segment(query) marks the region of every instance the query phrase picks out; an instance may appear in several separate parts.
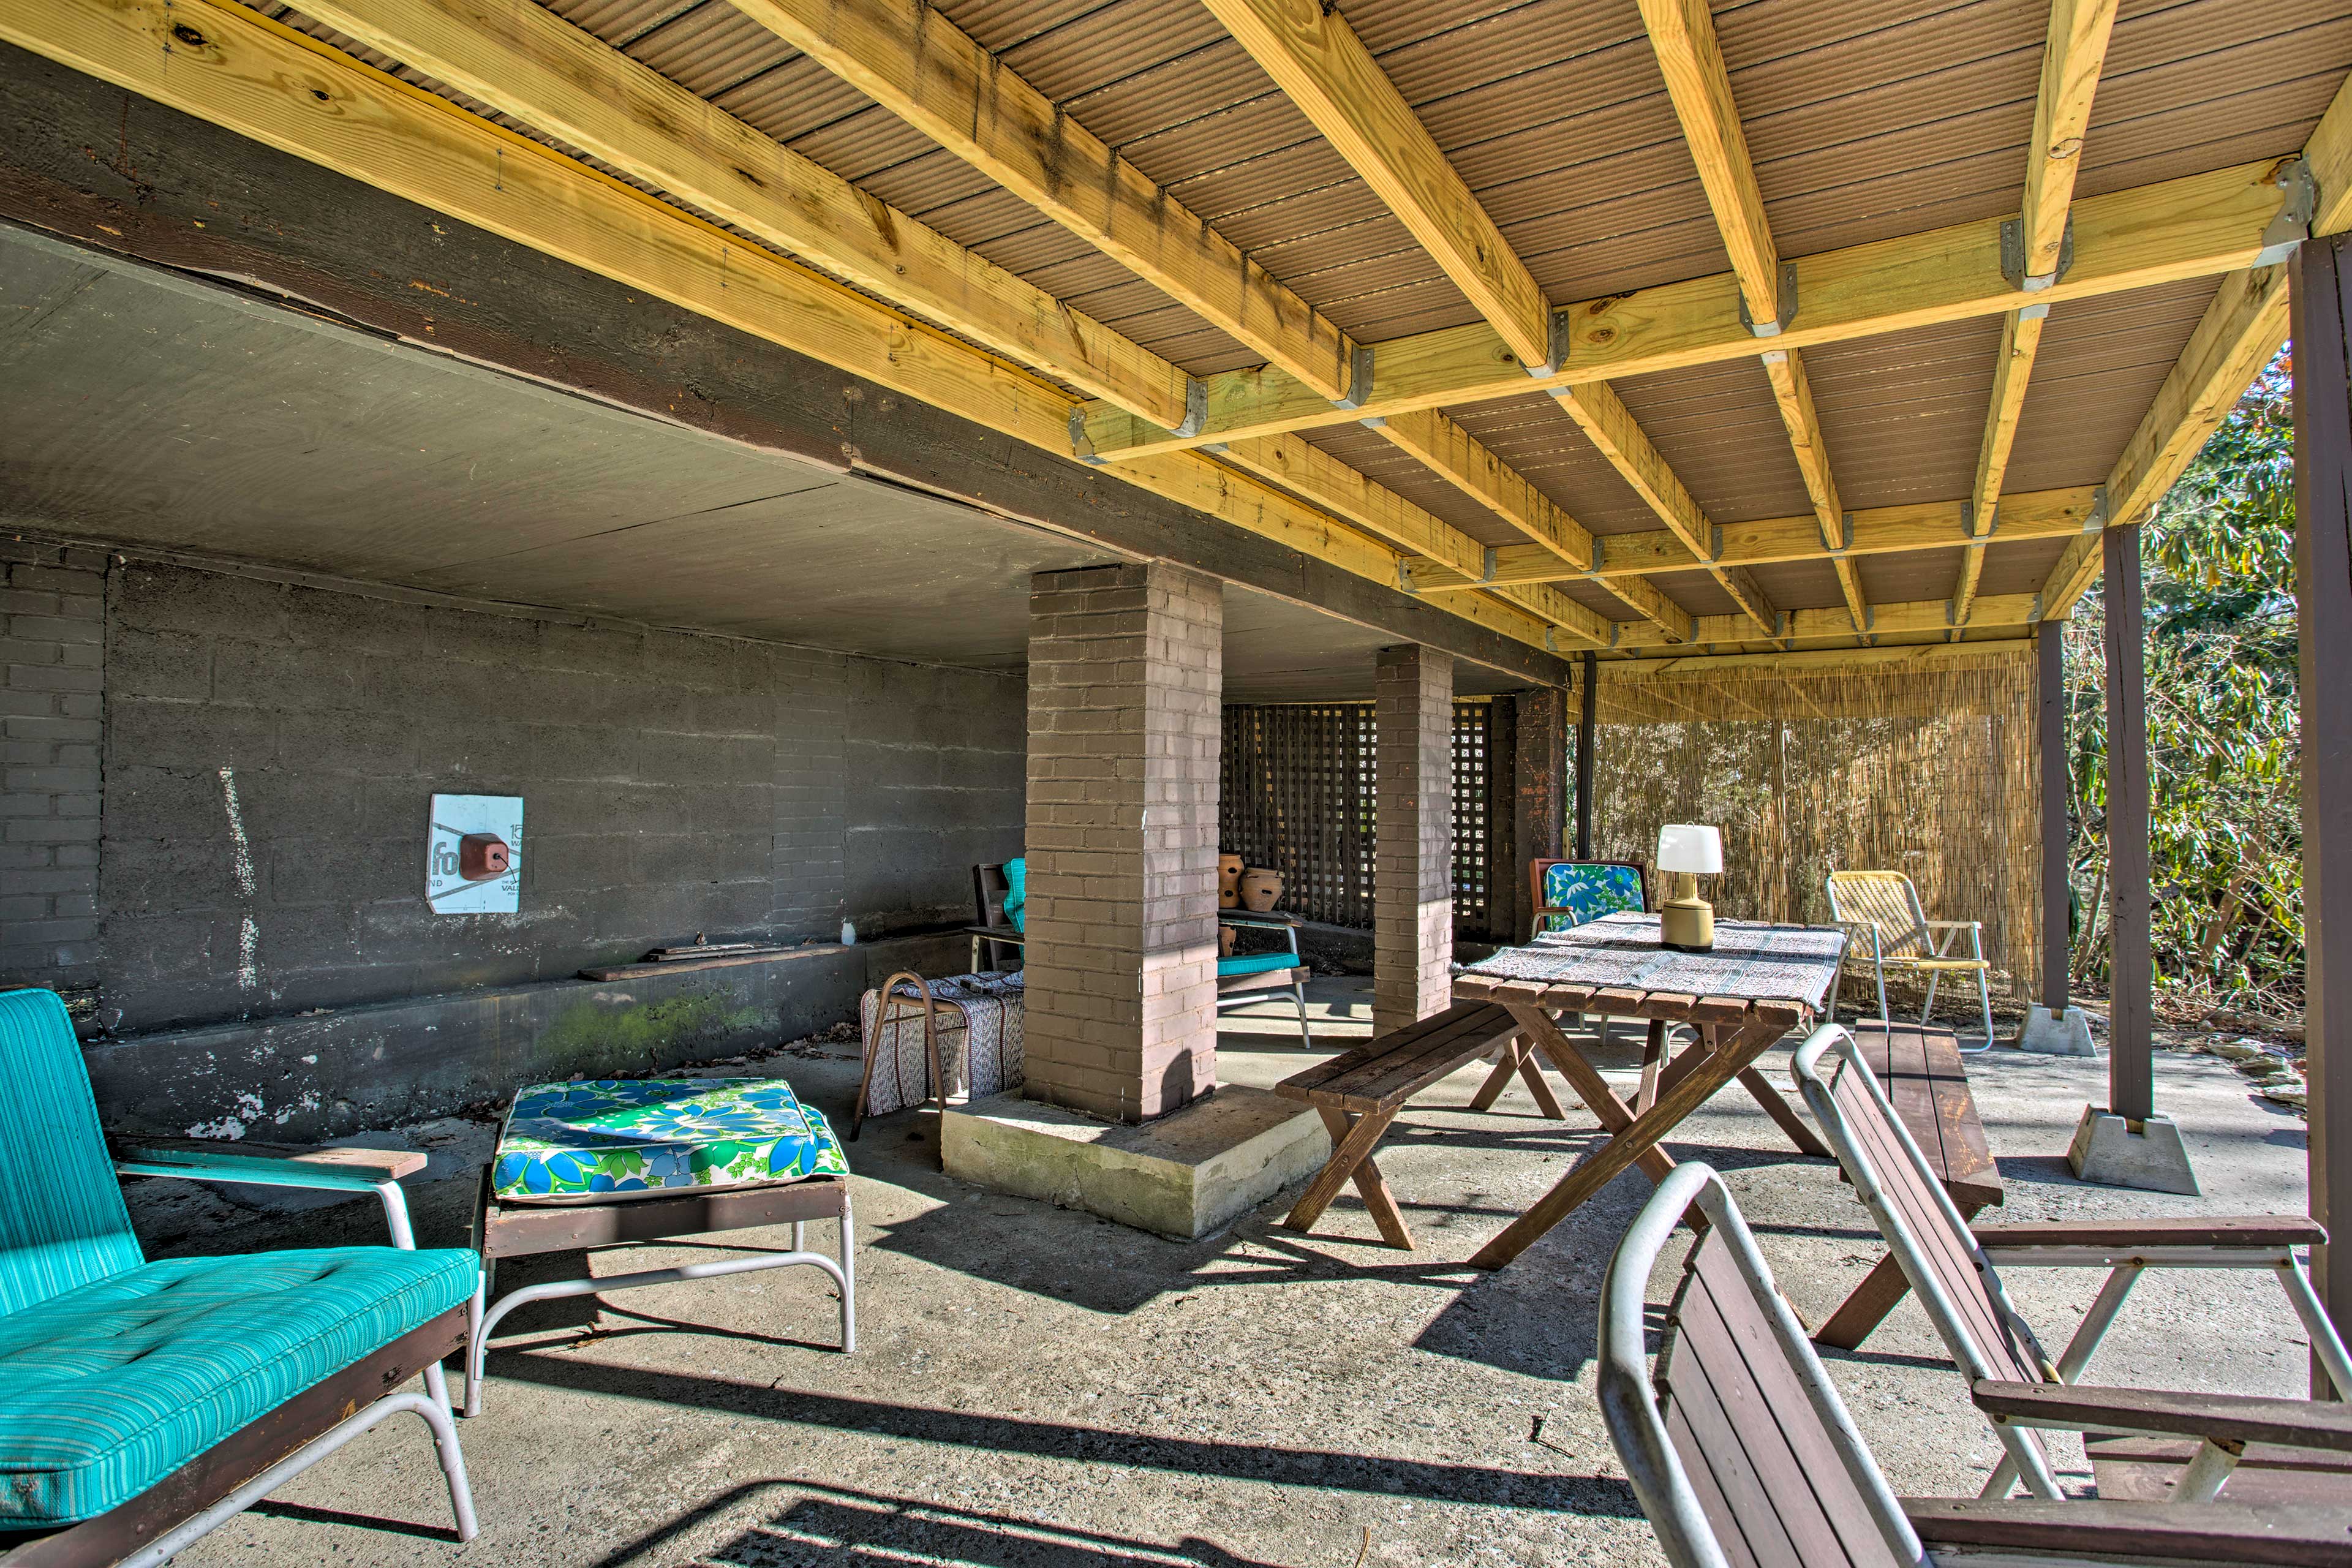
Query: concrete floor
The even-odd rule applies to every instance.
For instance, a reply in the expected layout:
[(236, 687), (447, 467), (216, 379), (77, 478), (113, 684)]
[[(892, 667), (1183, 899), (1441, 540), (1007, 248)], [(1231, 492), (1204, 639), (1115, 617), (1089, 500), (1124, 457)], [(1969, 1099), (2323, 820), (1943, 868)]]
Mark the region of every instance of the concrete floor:
[[(565, 1563), (615, 1568), (861, 1563), (1289, 1565), (1661, 1562), (1612, 1454), (1591, 1393), (1596, 1291), (1612, 1246), (1651, 1187), (1633, 1171), (1507, 1270), (1483, 1277), (1458, 1265), (1596, 1141), (1589, 1113), (1547, 1122), (1517, 1085), (1488, 1116), (1464, 1111), (1479, 1075), (1465, 1069), (1402, 1118), (1381, 1161), (1422, 1244), (1412, 1256), (1384, 1250), (1351, 1194), (1307, 1237), (1276, 1229), (1278, 1201), (1210, 1240), (1186, 1246), (944, 1180), (920, 1113), (874, 1123), (856, 1145), (861, 1350), (835, 1352), (833, 1301), (814, 1270), (793, 1270), (527, 1308), (502, 1330), (483, 1417), (460, 1425), (485, 1529), (457, 1552), (422, 1426), (406, 1419), (380, 1429), (184, 1554), (183, 1563)], [(2070, 1179), (2062, 1151), (2105, 1064), (1996, 1052), (1969, 1066), (2016, 1218), (2300, 1210), (2304, 1200), (2304, 1125), (2214, 1058), (2160, 1053), (2158, 1097), (2186, 1131), (2208, 1194), (2201, 1201), (2088, 1187)], [(1726, 1170), (1799, 1312), (1818, 1322), (1883, 1250), (1864, 1214), (1826, 1163), (1798, 1157), (1736, 1087), (1686, 1123), (1669, 1149)], [(2092, 1373), (2103, 1381), (2246, 1393), (2301, 1389), (2306, 1352), (2270, 1278), (2182, 1275), (2144, 1282)], [(1907, 1302), (1858, 1353), (1832, 1357), (1832, 1373), (1899, 1491), (1973, 1494), (1997, 1453), (1917, 1307)], [(135, 1206), (157, 1252), (381, 1241), (372, 1204), (274, 1213), (143, 1182)], [(458, 1243), (488, 1129), (442, 1121), (409, 1133), (437, 1157), (411, 1196), (425, 1245)], [(1269, 1085), (1306, 1063), (1285, 1005), (1227, 1015), (1220, 1068), (1229, 1080)], [(836, 1040), (717, 1072), (781, 1072), (845, 1127), (857, 1076), (856, 1042)], [(2098, 1279), (2053, 1269), (2011, 1277), (2026, 1314), (2061, 1343)], [(1318, 1037), (1368, 1034), (1368, 982), (1318, 982)], [(598, 1259), (608, 1273), (709, 1253), (678, 1247)], [(580, 1271), (577, 1255), (509, 1269), (502, 1284)], [(1612, 1076), (1630, 1083), (1632, 1027), (1621, 1025)], [(1786, 1048), (1764, 1065), (1785, 1083)]]

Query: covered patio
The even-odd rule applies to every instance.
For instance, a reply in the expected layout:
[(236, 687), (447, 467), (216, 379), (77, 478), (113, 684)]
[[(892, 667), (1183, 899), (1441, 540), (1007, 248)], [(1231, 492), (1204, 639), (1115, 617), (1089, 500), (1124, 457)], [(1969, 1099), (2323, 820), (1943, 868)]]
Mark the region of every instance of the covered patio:
[[(2328, 5), (1401, 0), (0, 0), (0, 634), (7, 648), (0, 984), (57, 994), (110, 1134), (173, 1143), (408, 1147), (419, 1243), (483, 1249), (500, 1201), (494, 1131), (523, 1085), (777, 1077), (845, 1136), (872, 1101), (860, 1007), (971, 969), (975, 920), (1021, 952), (1013, 1081), (950, 1105), (945, 1069), (837, 1152), (842, 1345), (857, 1237), (864, 1349), (834, 1354), (813, 1275), (743, 1273), (525, 1310), (497, 1336), (487, 1412), (457, 1425), (484, 1497), (482, 1556), (587, 1562), (1566, 1562), (1654, 1550), (1590, 1396), (1594, 1291), (1614, 1238), (1674, 1159), (1726, 1166), (1812, 1321), (1883, 1254), (1790, 1091), (1789, 1047), (1862, 995), (1857, 949), (1791, 990), (1511, 971), (1547, 903), (1539, 862), (1651, 860), (1670, 824), (1720, 829), (1716, 915), (1839, 940), (1830, 873), (1898, 869), (1982, 944), (1994, 1048), (1966, 1069), (2019, 1218), (2347, 1210), (2352, 1109), (2327, 1084), (2352, 958), (2352, 805), (2305, 795), (2310, 1132), (2212, 1060), (2162, 1051), (2153, 1016), (2140, 528), (2294, 329), (2304, 779), (2332, 779), (2352, 734), (2352, 23)], [(2104, 612), (2110, 993), (2095, 1060), (2009, 1050), (2091, 1046), (2071, 996), (2062, 626), (2095, 584)], [(190, 1551), (413, 1560), (437, 1524), (344, 1528), (430, 1486), (425, 1455), (378, 1433)], [(1990, 1474), (1916, 1307), (1835, 1369), (1904, 1486), (1958, 1496)], [(373, 1208), (165, 1196), (143, 1184), (131, 1219), (155, 1256), (378, 1242)], [(1308, 990), (1234, 1009), (1220, 945), (1219, 854), (1279, 871)], [(2144, 1300), (2112, 1352), (2210, 1389), (2277, 1393), (2282, 1366), (2172, 1347)], [(1454, 1027), (1502, 1067), (1413, 1057), (1343, 1110), (1306, 1079)], [(2174, 1315), (2268, 1322), (2228, 1285), (2165, 1298)], [(1579, 1160), (1643, 1165), (1546, 1211)], [(2352, 1301), (2352, 1250), (2315, 1247), (2326, 1299)], [(635, 1252), (674, 1268), (719, 1246), (664, 1235)], [(519, 1254), (509, 1284), (564, 1270)]]

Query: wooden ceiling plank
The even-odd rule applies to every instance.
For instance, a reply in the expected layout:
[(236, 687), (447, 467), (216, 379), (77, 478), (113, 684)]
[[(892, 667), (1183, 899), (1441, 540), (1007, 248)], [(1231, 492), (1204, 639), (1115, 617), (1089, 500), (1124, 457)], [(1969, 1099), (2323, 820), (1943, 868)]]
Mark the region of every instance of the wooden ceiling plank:
[[(2069, 212), (2090, 115), (2117, 8), (2117, 0), (2053, 0), (2036, 101), (2036, 111), (2019, 225), (2019, 252), (2023, 288), (2039, 293), (2055, 282), (2062, 268)], [(2049, 308), (2038, 302), (2006, 315), (1972, 492), (1972, 532), (1988, 533), (1995, 524), (2005, 473)], [(1966, 552), (1951, 605), (1954, 631), (1968, 622), (1982, 569), (1983, 546), (1972, 543)]]
[(314, 0), (304, 14), (473, 98), (885, 299), (1024, 363), (1167, 426), (1186, 417), (1187, 376), (1180, 368), (763, 134), (530, 0)]
[(1204, 4), (1330, 145), (1360, 176), (1486, 320), (1506, 348), (1527, 366), (1547, 366), (1553, 356), (1550, 310), (1534, 279), (1423, 123), (1337, 8), (1316, 0), (1202, 0)]
[[(1770, 638), (1759, 637), (1748, 616), (1738, 615), (1696, 616), (1691, 642), (1699, 646), (1791, 641), (1853, 637), (1846, 610), (1840, 608), (1787, 611), (1787, 628)], [(1941, 599), (1880, 604), (1874, 607), (1874, 635), (1910, 635), (1948, 631), (1948, 600)], [(2025, 626), (2038, 618), (2039, 594), (1979, 596), (1970, 628)], [(1622, 626), (1615, 646), (1620, 649), (1664, 646), (1670, 641), (1654, 626), (1637, 624)]]
[(1349, 396), (1355, 346), (1339, 329), (1093, 133), (1059, 111), (1045, 94), (1003, 65), (926, 0), (732, 0), (737, 8), (977, 169), (1210, 322), (1261, 353), (1297, 385), (1328, 404)]
[[(855, 374), (1052, 453), (1064, 454), (1073, 399), (1066, 393), (959, 340), (320, 42), (226, 0), (0, 0), (0, 38), (79, 70)], [(1169, 454), (1114, 469), (1120, 479), (1377, 583), (1396, 584), (1402, 556), (1395, 549), (1257, 481), (1193, 454)], [(1466, 619), (1538, 647), (1552, 644), (1549, 626), (1513, 605), (1466, 599), (1446, 606)]]
[[(2265, 159), (2079, 200), (2074, 204), (2074, 263), (2053, 288), (2032, 296), (2007, 281), (1997, 266), (2001, 219), (1989, 218), (1798, 258), (1803, 307), (1785, 327), (1775, 347), (1801, 349), (2011, 311), (2024, 304), (2086, 299), (2246, 268), (2268, 248), (2264, 235), (2287, 204), (2278, 159)], [(1088, 405), (1084, 436), (1090, 454), (1117, 461), (1140, 452), (1488, 401), (1754, 356), (1759, 343), (1738, 318), (1738, 280), (1725, 273), (1578, 302), (1562, 310), (1567, 362), (1550, 375), (1528, 378), (1517, 359), (1485, 324), (1443, 329), (1374, 343), (1372, 387), (1360, 407), (1340, 410), (1278, 369), (1265, 367), (1205, 376), (1206, 416), (1199, 435), (1176, 438), (1105, 404)]]

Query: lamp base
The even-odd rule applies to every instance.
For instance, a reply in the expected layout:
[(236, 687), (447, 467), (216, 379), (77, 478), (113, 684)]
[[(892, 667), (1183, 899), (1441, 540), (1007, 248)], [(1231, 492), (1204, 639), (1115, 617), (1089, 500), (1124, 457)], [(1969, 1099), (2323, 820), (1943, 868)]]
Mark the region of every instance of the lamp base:
[(1665, 900), (1660, 907), (1662, 945), (1672, 950), (1685, 952), (1709, 952), (1714, 946), (1714, 921), (1711, 903), (1692, 897)]

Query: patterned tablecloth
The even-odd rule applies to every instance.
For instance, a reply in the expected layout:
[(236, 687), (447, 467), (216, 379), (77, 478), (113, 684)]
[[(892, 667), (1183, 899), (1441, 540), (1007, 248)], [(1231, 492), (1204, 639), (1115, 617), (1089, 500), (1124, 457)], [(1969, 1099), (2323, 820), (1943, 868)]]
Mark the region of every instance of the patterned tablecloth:
[(1822, 1012), (1835, 983), (1848, 937), (1840, 928), (1718, 921), (1712, 952), (1685, 952), (1666, 949), (1661, 942), (1659, 916), (1622, 912), (1539, 937), (1526, 946), (1505, 949), (1464, 971), (1479, 976), (1759, 1000), (1790, 1000)]
[[(947, 1081), (938, 1092), (975, 1100), (1019, 1087), (1024, 1081), (1024, 1007), (1025, 970), (950, 976), (926, 983), (936, 1005), (941, 1070)], [(869, 1062), (863, 1114), (877, 1116), (925, 1102), (933, 1093), (919, 1013), (903, 1013), (877, 1030), (881, 994), (869, 988), (861, 1000), (861, 1026)], [(914, 987), (901, 984), (898, 995), (917, 997)]]

